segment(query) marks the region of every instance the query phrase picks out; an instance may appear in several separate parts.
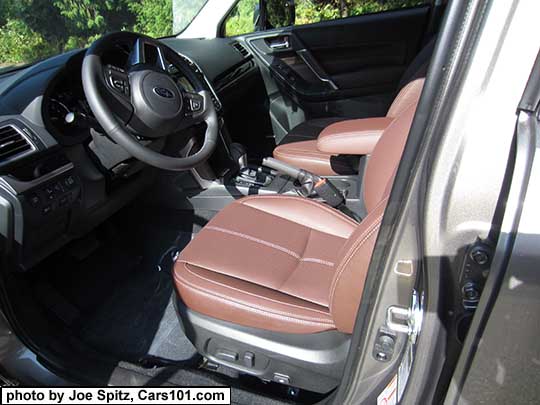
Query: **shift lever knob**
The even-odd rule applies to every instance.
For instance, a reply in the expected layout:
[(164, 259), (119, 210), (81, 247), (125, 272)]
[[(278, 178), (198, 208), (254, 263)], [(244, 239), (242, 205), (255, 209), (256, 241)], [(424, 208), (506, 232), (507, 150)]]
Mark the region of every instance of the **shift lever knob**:
[(232, 159), (236, 162), (237, 162), (239, 169), (241, 170), (247, 167), (247, 153), (245, 148), (242, 144), (238, 143), (232, 143), (230, 146), (230, 152)]

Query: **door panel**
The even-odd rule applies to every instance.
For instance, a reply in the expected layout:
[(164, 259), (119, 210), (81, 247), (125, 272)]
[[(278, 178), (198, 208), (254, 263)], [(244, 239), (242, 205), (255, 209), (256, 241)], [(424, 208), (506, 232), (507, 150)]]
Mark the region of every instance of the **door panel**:
[(418, 52), (422, 42), (431, 7), (425, 6), (411, 9), (386, 12), (256, 33), (246, 36), (245, 40), (254, 54), (263, 74), (269, 95), (272, 120), (279, 120), (273, 125), (277, 141), (293, 126), (307, 118), (327, 116), (363, 117), (384, 115), (396, 91), (400, 78), (411, 61)]

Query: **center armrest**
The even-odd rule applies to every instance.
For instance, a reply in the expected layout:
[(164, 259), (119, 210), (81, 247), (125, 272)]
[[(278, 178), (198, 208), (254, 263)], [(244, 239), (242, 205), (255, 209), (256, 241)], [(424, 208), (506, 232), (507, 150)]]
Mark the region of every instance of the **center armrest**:
[(318, 151), (334, 154), (361, 155), (367, 155), (371, 153), (385, 129), (389, 126), (393, 119), (388, 117), (371, 118), (348, 120), (333, 124), (325, 128), (318, 137), (317, 147)]

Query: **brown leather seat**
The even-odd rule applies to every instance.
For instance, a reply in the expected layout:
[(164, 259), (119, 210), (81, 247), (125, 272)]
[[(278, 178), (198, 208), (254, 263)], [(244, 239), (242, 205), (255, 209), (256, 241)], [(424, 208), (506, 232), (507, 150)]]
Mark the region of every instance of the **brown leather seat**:
[(209, 222), (180, 255), (174, 268), (174, 278), (180, 298), (190, 310), (238, 325), (290, 334), (309, 334), (337, 329), (345, 333), (352, 332), (368, 267), (397, 167), (399, 163), (416, 108), (416, 103), (405, 103), (376, 145), (366, 169), (364, 199), (368, 214), (360, 224), (356, 223), (338, 211), (322, 204), (308, 199), (280, 195), (247, 197), (228, 206)]
[[(416, 104), (421, 94), (423, 79), (415, 79), (402, 88), (393, 102), (385, 117), (349, 120), (329, 120), (329, 125), (321, 129), (317, 138), (282, 144), (276, 147), (273, 152), (274, 158), (322, 176), (347, 175), (355, 172), (348, 155), (363, 155), (370, 154), (374, 145), (390, 122), (397, 117), (412, 104)], [(340, 147), (335, 148), (325, 147), (331, 143)], [(355, 147), (359, 145), (363, 146), (361, 148)]]

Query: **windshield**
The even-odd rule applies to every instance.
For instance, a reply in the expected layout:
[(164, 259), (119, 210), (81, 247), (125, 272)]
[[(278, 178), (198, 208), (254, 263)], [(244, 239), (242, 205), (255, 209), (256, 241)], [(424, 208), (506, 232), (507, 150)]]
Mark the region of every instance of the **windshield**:
[(190, 24), (208, 0), (29, 0), (0, 0), (0, 73), (13, 68), (33, 63), (38, 60), (78, 48), (84, 48), (105, 33), (123, 30), (138, 32), (157, 38), (180, 33)]

